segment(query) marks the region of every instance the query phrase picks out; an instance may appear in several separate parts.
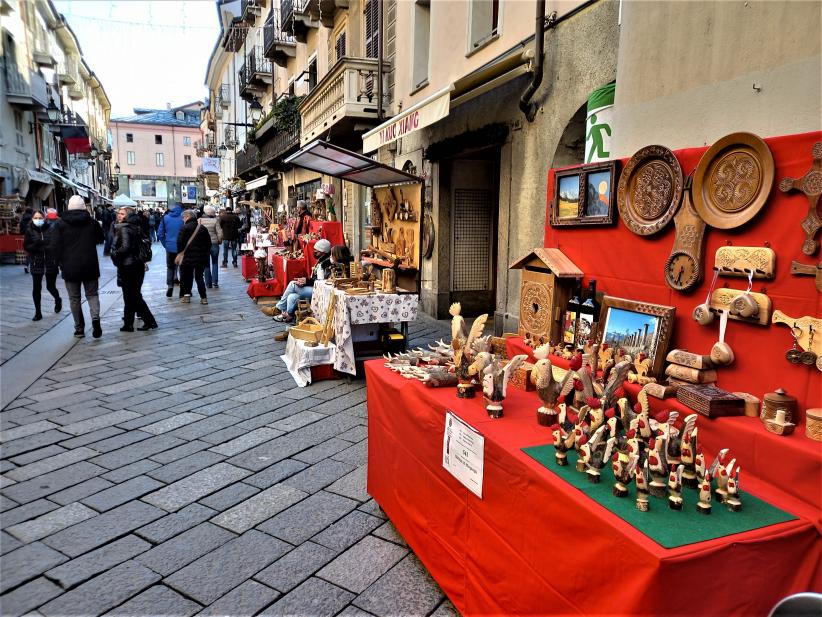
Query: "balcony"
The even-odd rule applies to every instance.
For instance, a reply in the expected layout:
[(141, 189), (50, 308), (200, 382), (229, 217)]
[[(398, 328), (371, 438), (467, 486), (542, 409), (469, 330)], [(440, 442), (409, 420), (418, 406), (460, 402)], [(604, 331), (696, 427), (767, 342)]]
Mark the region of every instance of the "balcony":
[(62, 85), (67, 85), (69, 86), (77, 84), (79, 80), (76, 60), (67, 57), (58, 65), (57, 72), (58, 81)]
[(222, 42), (221, 44), (226, 51), (236, 53), (241, 49), (245, 41), (246, 35), (248, 31), (247, 27), (242, 25), (240, 18), (234, 18), (231, 24), (224, 33)]
[(221, 84), (218, 95), (218, 107), (225, 109), (231, 108), (231, 99), (230, 84)]
[(47, 108), (49, 99), (48, 87), (43, 77), (38, 73), (29, 70), (29, 81), (26, 81), (23, 75), (7, 66), (5, 73), (6, 98), (10, 105), (27, 109)]
[(276, 167), (276, 163), (298, 148), (300, 144), (300, 131), (299, 122), (285, 129), (278, 129), (273, 135), (273, 137), (268, 140), (260, 147), (261, 157), (261, 162), (269, 165), (273, 162)]
[(320, 21), (324, 27), (333, 28), (334, 24), (334, 19), (336, 15), (337, 11), (348, 9), (349, 4), (348, 0), (319, 0)]
[(262, 11), (262, 0), (242, 0), (241, 5), (241, 19), (245, 22), (253, 25), (256, 19), (256, 17), (260, 15)]
[(256, 145), (247, 143), (245, 149), (238, 151), (235, 156), (236, 170), (237, 176), (248, 172), (259, 166), (260, 162), (260, 152)]
[[(324, 77), (299, 106), (302, 124), (301, 144), (304, 145), (326, 134), (331, 127), (335, 127), (334, 133), (343, 136), (349, 135), (355, 132), (363, 132), (377, 123), (377, 75), (378, 63), (377, 59), (344, 57)], [(383, 62), (383, 109), (387, 109), (390, 98), (388, 91), (388, 74), (391, 68), (389, 63)]]
[(313, 28), (319, 28), (320, 11), (319, 6), (319, 0), (280, 0), (280, 6), (282, 19), (281, 30), (293, 35), (299, 43), (306, 43), (308, 31)]
[(74, 85), (70, 85), (68, 88), (68, 95), (71, 100), (80, 100), (84, 98), (84, 91), (80, 86), (79, 82)]
[(246, 57), (246, 61), (242, 66), (238, 74), (239, 78), (239, 89), (241, 98), (247, 101), (259, 96), (263, 95), (268, 88), (273, 82), (271, 61), (264, 57), (261, 46), (255, 46)]
[(266, 58), (270, 59), (279, 66), (285, 68), (287, 64), (288, 59), (296, 57), (296, 39), (289, 34), (284, 33), (280, 25), (279, 18), (279, 11), (272, 11), (265, 23), (264, 30), (264, 40), (263, 51)]
[(36, 35), (34, 41), (32, 55), (32, 59), (38, 66), (51, 68), (55, 66), (56, 62), (51, 53), (49, 42), (46, 33), (40, 29)]

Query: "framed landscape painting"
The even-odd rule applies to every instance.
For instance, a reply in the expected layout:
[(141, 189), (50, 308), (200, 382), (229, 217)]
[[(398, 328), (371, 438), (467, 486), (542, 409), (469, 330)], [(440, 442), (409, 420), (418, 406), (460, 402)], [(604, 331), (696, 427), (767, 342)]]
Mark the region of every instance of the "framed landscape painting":
[(617, 176), (617, 161), (597, 163), (555, 172), (553, 200), (550, 205), (550, 224), (555, 227), (560, 226), (575, 226), (608, 225), (613, 223)]

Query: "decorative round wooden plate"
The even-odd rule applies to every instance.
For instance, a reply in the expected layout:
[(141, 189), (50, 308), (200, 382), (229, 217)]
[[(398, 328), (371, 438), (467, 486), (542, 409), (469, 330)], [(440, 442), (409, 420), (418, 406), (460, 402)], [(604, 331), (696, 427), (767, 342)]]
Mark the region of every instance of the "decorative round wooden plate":
[(740, 226), (753, 218), (766, 202), (774, 182), (775, 170), (773, 157), (766, 143), (759, 137), (750, 133), (740, 132), (728, 135), (715, 142), (703, 155), (694, 173), (692, 188), (693, 203), (697, 212), (707, 225), (720, 229), (728, 229)]
[(621, 174), (617, 191), (617, 203), (621, 218), (629, 229), (639, 235), (651, 235), (661, 230), (674, 216), (681, 201), (683, 190), (683, 174), (679, 162), (670, 150), (664, 146), (652, 145), (642, 148), (633, 155)]

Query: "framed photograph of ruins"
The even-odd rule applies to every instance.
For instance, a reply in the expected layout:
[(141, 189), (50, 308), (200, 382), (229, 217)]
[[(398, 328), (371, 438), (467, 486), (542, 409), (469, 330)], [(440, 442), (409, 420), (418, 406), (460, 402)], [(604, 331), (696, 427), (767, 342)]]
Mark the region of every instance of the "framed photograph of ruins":
[(602, 162), (556, 171), (554, 177), (554, 194), (549, 209), (551, 225), (555, 227), (562, 226), (576, 226), (609, 225), (614, 222), (614, 205), (617, 181), (618, 161)]
[(671, 337), (676, 307), (665, 306), (609, 296), (605, 296), (602, 303), (598, 343), (606, 343), (617, 351), (621, 348), (635, 360), (641, 353), (651, 359), (650, 376), (660, 378)]

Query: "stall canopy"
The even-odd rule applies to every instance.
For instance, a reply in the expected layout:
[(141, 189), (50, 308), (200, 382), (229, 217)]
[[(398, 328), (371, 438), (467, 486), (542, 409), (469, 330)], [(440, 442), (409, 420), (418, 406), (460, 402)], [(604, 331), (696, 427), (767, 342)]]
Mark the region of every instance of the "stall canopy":
[(287, 158), (284, 162), (318, 172), (370, 187), (382, 185), (422, 181), (418, 177), (381, 163), (365, 156), (320, 140), (315, 140), (294, 154)]
[(129, 207), (133, 207), (137, 206), (137, 203), (126, 195), (122, 194), (117, 196), (116, 196), (112, 203), (117, 207), (123, 207), (127, 206)]

